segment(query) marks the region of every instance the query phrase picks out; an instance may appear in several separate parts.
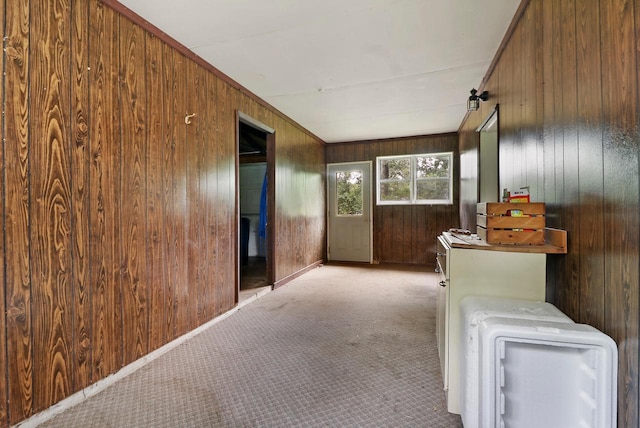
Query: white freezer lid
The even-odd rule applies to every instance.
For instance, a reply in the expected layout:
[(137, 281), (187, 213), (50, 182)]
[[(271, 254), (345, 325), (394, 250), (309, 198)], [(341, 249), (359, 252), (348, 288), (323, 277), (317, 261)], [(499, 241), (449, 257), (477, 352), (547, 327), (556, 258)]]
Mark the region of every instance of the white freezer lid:
[[(528, 320), (500, 318), (487, 318), (480, 325), (481, 375), (484, 380), (480, 394), (482, 426), (493, 427), (500, 426), (502, 414), (509, 418), (508, 425), (525, 428), (543, 426), (568, 426), (563, 422), (556, 425), (543, 418), (555, 417), (575, 421), (583, 420), (586, 426), (608, 428), (616, 426), (617, 399), (617, 346), (611, 338), (593, 327), (585, 324), (540, 321), (533, 324)], [(523, 407), (517, 403), (527, 403)]]
[(550, 303), (529, 300), (480, 296), (468, 296), (461, 300), (461, 322), (462, 333), (460, 349), (461, 353), (461, 383), (460, 392), (461, 416), (466, 428), (476, 428), (480, 426), (479, 398), (481, 385), (480, 374), (479, 333), (479, 324), (485, 319), (491, 317), (514, 318), (526, 319), (530, 322), (545, 321), (572, 323), (571, 319)]

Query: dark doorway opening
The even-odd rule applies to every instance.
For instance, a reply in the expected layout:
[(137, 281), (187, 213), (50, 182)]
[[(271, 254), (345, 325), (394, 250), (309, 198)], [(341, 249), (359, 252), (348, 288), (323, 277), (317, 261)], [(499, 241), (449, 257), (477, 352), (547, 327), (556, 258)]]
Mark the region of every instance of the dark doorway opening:
[(269, 152), (274, 140), (273, 130), (239, 112), (238, 117), (238, 223), (238, 303), (266, 289), (270, 289), (273, 283), (271, 276), (272, 268), (272, 246), (270, 242), (271, 237), (268, 211), (269, 201), (273, 199), (272, 181), (273, 171), (273, 163)]

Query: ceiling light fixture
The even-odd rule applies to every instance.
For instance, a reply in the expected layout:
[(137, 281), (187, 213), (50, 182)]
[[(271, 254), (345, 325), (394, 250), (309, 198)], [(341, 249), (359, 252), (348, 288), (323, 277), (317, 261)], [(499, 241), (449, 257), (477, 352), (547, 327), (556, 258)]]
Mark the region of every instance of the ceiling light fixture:
[(468, 99), (467, 108), (468, 106), (468, 111), (474, 111), (479, 110), (480, 100), (484, 101), (488, 101), (488, 91), (484, 91), (478, 96), (477, 91), (474, 87), (470, 92), (471, 94)]

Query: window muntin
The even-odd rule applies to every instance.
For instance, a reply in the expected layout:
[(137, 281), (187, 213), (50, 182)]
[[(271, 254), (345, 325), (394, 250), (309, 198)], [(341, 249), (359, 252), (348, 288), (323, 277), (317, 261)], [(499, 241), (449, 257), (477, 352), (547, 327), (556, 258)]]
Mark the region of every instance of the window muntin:
[(453, 158), (453, 152), (443, 153), (391, 156), (378, 157), (376, 160), (377, 164), (377, 205), (406, 204), (452, 204), (453, 168), (452, 162)]

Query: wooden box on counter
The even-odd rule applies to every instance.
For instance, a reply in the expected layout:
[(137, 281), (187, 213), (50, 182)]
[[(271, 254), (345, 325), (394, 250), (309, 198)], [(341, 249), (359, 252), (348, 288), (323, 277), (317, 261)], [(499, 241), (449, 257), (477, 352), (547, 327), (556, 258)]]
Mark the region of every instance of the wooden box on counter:
[[(545, 241), (545, 203), (510, 203), (484, 202), (477, 204), (477, 234), (489, 244), (537, 245), (543, 245)], [(521, 211), (523, 216), (515, 216), (509, 215), (514, 210)]]

